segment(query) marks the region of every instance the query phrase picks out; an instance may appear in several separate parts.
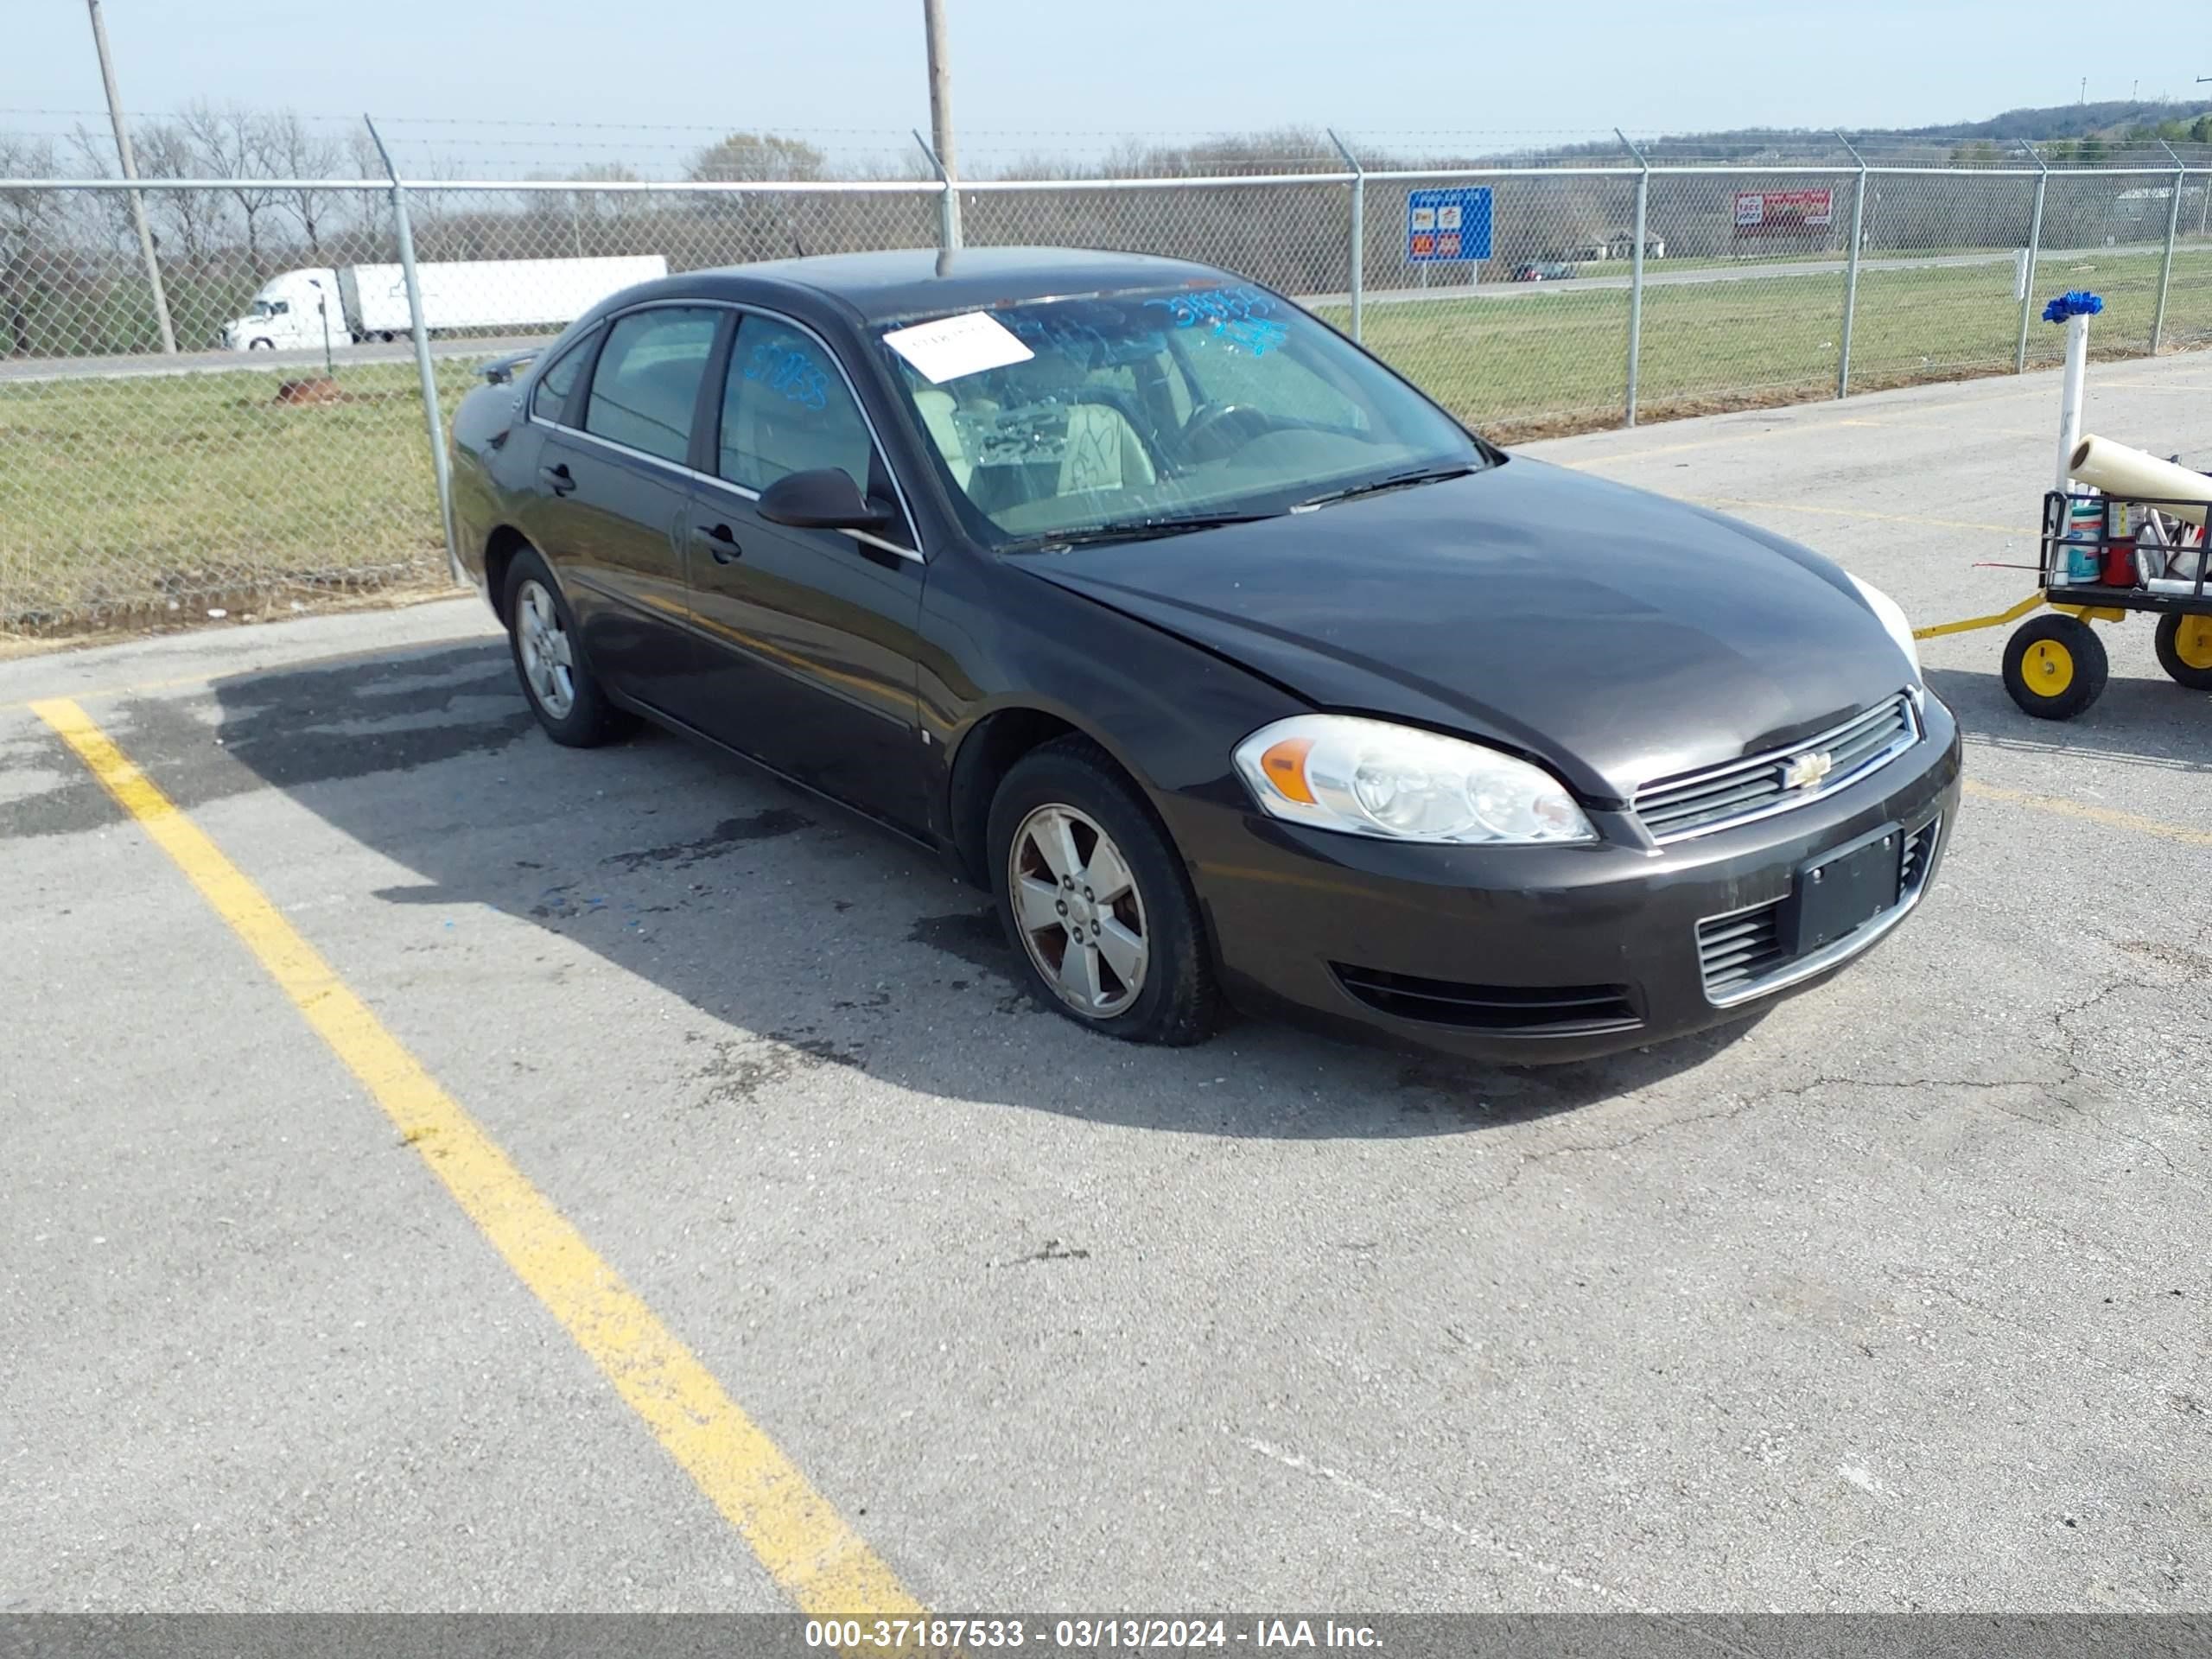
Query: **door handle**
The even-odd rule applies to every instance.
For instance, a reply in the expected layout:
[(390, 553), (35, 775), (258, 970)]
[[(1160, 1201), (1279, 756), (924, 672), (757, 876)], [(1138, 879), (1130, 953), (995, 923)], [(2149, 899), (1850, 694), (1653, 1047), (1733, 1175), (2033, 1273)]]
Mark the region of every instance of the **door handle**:
[(710, 526), (700, 528), (696, 533), (707, 543), (710, 555), (719, 563), (728, 563), (741, 557), (743, 551), (728, 524), (718, 523)]
[(539, 473), (541, 481), (556, 495), (565, 496), (572, 493), (576, 487), (575, 482), (565, 463), (540, 467)]

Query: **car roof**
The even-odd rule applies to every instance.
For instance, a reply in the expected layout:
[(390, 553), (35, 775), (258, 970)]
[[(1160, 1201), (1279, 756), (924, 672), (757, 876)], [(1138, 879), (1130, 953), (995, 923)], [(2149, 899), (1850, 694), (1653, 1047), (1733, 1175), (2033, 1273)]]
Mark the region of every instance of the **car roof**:
[(1002, 247), (959, 250), (946, 253), (924, 249), (805, 257), (691, 273), (678, 280), (702, 296), (735, 298), (756, 296), (762, 286), (799, 289), (845, 302), (868, 323), (1058, 296), (1164, 286), (1212, 285), (1241, 281), (1217, 268), (1154, 256), (1060, 248)]

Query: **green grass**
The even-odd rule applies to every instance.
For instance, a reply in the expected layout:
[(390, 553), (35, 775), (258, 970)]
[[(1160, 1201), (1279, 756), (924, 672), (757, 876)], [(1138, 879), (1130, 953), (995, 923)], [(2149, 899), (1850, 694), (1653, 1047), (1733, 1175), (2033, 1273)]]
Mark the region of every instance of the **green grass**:
[[(423, 419), (411, 365), (342, 367), (345, 404), (293, 406), (274, 401), (283, 375), (248, 371), (163, 378), (0, 385), (0, 634), (193, 616), (212, 604), (233, 608), (439, 577), (443, 560)], [(1367, 343), (1457, 412), (1506, 436), (1611, 423), (1624, 404), (1628, 292), (1561, 288), (1497, 299), (1446, 298), (1368, 308)], [(1827, 273), (1650, 288), (1645, 296), (1639, 399), (1643, 418), (1832, 395), (1840, 335), (1841, 276)], [(1861, 273), (1852, 381), (1860, 389), (2011, 369), (2019, 326), (2009, 264)], [(2139, 353), (2147, 342), (2159, 273), (2156, 257), (2113, 255), (2040, 265), (2037, 295), (2092, 287), (2107, 302), (2091, 334), (2099, 355)], [(2196, 245), (2177, 254), (2164, 335), (2168, 346), (2212, 346), (2212, 248)], [(2031, 364), (2056, 362), (2063, 333), (2037, 320), (2029, 326)], [(448, 412), (474, 381), (467, 364), (440, 365), (441, 395)]]
[[(340, 369), (345, 403), (293, 405), (275, 401), (283, 373), (243, 372), (107, 380), (0, 384), (0, 631), (37, 632), (85, 622), (158, 620), (172, 613), (416, 580), (442, 569), (442, 549), (422, 407), (411, 365), (372, 365)], [(469, 384), (465, 366), (442, 366), (441, 392), (448, 408)]]
[[(1365, 343), (1465, 418), (1504, 429), (1609, 418), (1624, 406), (1630, 296), (1626, 289), (1539, 289), (1503, 299), (1447, 299), (1370, 306), (1363, 315)], [(1840, 354), (1844, 281), (1840, 271), (1648, 287), (1643, 304), (1638, 396), (1642, 417), (1833, 393)], [(1853, 383), (1859, 390), (2012, 368), (2020, 318), (2009, 264), (1918, 270), (1862, 271), (1853, 329)], [(2107, 308), (2092, 327), (2099, 355), (2144, 351), (2148, 340), (2161, 261), (2155, 256), (2118, 255), (2039, 264), (2036, 294), (2088, 286), (2105, 296)], [(2194, 247), (2177, 253), (2163, 337), (2168, 346), (2212, 344), (2212, 250)], [(2030, 323), (2030, 364), (2056, 363), (2063, 349), (2061, 331), (2036, 319)], [(1324, 312), (1338, 326), (1349, 326), (1347, 311)]]

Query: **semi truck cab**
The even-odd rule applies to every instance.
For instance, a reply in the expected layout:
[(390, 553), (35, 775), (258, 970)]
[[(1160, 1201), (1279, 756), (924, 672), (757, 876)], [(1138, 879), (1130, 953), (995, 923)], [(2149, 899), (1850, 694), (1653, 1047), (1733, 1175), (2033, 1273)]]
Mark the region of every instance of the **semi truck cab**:
[(334, 269), (309, 269), (283, 271), (270, 278), (257, 293), (248, 315), (226, 324), (221, 333), (221, 345), (232, 350), (281, 349), (320, 349), (325, 345), (327, 321), (328, 344), (343, 346), (353, 342)]

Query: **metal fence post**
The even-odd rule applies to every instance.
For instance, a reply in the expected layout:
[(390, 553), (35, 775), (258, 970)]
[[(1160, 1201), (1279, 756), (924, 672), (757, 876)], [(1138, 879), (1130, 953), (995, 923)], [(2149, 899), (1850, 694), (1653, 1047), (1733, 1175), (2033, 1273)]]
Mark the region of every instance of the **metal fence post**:
[(963, 234), (956, 181), (933, 147), (915, 129), (912, 133), (940, 182), (939, 248), (941, 251), (954, 251), (963, 246)]
[(1868, 173), (1866, 162), (1839, 130), (1836, 137), (1859, 166), (1852, 214), (1844, 305), (1840, 340), (1840, 357), (1836, 395), (1839, 399), (1847, 397), (1855, 315), (1856, 293), (1859, 270)]
[(1364, 212), (1364, 169), (1351, 149), (1332, 129), (1326, 129), (1327, 135), (1354, 175), (1351, 185), (1349, 276), (1351, 339), (1357, 343), (1363, 340)]
[(372, 119), (362, 117), (390, 178), (397, 241), (410, 313), (416, 365), (424, 409), (433, 472), (451, 575), (456, 584), (465, 585), (467, 579), (459, 557), (452, 501), (450, 477), (436, 384), (430, 353), (405, 192), (386, 148)]
[(1637, 418), (1645, 252), (1650, 171), (1649, 163), (1642, 151), (1617, 127), (1616, 135), (1634, 157), (1641, 169), (1637, 186), (1626, 366), (1624, 426), (1633, 428)]
[(2034, 305), (2036, 270), (2050, 168), (2030, 143), (2026, 150), (2040, 168), (2035, 185), (2016, 351), (2015, 373), (2024, 372), (2026, 365), (2028, 337)]
[(2149, 354), (2155, 357), (2159, 350), (2177, 236), (2178, 222), (2187, 171), (2171, 146), (2160, 140), (2161, 146), (2177, 164), (2172, 183), (2163, 260), (2149, 342)]

